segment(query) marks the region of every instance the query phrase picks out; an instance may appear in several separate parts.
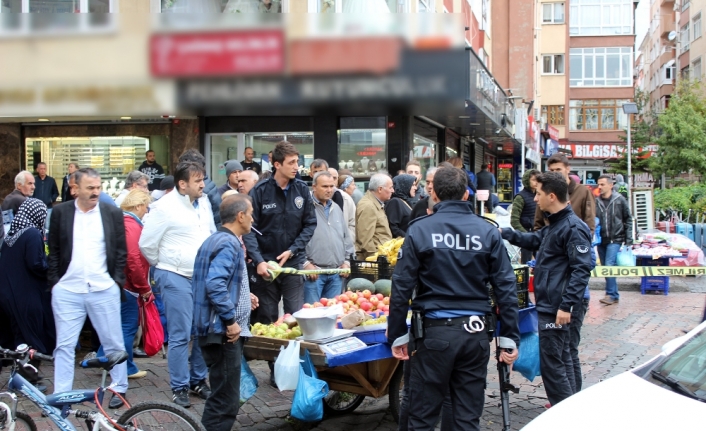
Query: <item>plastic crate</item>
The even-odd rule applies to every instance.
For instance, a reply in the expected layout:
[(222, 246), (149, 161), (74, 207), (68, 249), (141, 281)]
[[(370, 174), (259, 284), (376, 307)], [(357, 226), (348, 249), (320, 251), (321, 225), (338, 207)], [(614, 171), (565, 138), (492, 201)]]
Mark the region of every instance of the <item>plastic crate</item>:
[(381, 256), (377, 260), (373, 262), (362, 260), (355, 260), (351, 261), (351, 272), (348, 279), (350, 280), (356, 278), (364, 278), (369, 280), (374, 283), (379, 279), (391, 279), (394, 270), (394, 266), (390, 265), (385, 257)]
[(656, 259), (651, 258), (653, 257), (645, 256), (636, 256), (636, 266), (669, 266), (670, 262), (670, 257), (663, 257)]
[[(529, 267), (525, 265), (514, 267), (514, 271), (516, 278), (518, 304), (520, 309), (528, 308), (529, 303), (529, 283), (530, 279), (529, 272)], [(495, 297), (492, 286), (489, 286), (490, 300), (491, 306), (495, 307)]]
[(386, 330), (382, 328), (381, 330), (367, 331), (357, 331), (352, 335), (367, 344), (386, 343), (387, 339), (385, 334)]
[(665, 296), (668, 295), (669, 289), (669, 277), (663, 276), (654, 276), (650, 277), (641, 277), (641, 292), (643, 295), (648, 291), (660, 291), (664, 292)]

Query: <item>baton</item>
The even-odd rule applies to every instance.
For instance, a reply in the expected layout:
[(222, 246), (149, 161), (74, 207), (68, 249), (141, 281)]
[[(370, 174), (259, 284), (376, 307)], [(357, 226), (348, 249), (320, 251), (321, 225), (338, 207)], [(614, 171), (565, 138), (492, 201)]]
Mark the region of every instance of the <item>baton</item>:
[(311, 270), (303, 270), (287, 267), (280, 267), (279, 264), (273, 261), (266, 262), (271, 267), (267, 270), (271, 278), (267, 281), (271, 281), (281, 274), (304, 275), (338, 274), (349, 274), (352, 270), (349, 268), (321, 269)]

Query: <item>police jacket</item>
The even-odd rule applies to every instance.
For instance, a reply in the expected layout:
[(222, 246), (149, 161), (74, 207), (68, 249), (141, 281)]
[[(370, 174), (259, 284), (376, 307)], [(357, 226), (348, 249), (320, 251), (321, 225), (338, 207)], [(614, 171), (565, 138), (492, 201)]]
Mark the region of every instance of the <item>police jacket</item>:
[(243, 237), (248, 256), (252, 259), (255, 266), (263, 262), (276, 261), (276, 257), (286, 250), (290, 250), (293, 254), (291, 258), (287, 260), (285, 267), (296, 267), (305, 261), (305, 250), (314, 233), (317, 225), (317, 221), (311, 196), (308, 186), (304, 181), (296, 179), (290, 181), (286, 195), (273, 176), (255, 185), (249, 194), (252, 199), (253, 211), (253, 227), (262, 233), (262, 237), (253, 231)]
[(596, 214), (600, 221), (602, 245), (616, 243), (621, 245), (624, 243), (629, 245), (632, 244), (632, 218), (627, 200), (621, 194), (613, 192), (607, 205), (601, 197), (596, 199)]
[(408, 333), (406, 319), (409, 301), (415, 288), (418, 292), (412, 302), (412, 309), (425, 313), (436, 310), (466, 310), (485, 313), (492, 312), (489, 300), (488, 282), (494, 288), (500, 312), (499, 317), (501, 323), (500, 336), (515, 342), (500, 347), (514, 348), (519, 343), (518, 314), (518, 303), (516, 289), (516, 278), (503, 242), (497, 228), (473, 213), (473, 204), (466, 201), (445, 201), (434, 206), (434, 214), (410, 222), (405, 240), (399, 254), (392, 278), (392, 290), (388, 323), (388, 339), (391, 343)]
[(547, 216), (549, 225), (529, 234), (503, 228), (502, 237), (514, 245), (536, 252), (536, 263), (534, 271), (534, 277), (536, 308), (538, 312), (556, 314), (558, 310), (570, 312), (573, 307), (581, 301), (593, 267), (591, 261), (591, 235), (588, 227), (573, 211), (570, 205), (562, 210)]

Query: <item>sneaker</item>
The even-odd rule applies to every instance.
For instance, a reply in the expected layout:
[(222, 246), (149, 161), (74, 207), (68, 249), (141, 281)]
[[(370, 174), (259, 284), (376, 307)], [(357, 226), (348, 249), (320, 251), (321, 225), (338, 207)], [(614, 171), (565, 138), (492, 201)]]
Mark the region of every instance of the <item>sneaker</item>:
[(136, 379), (141, 378), (146, 376), (146, 371), (137, 371), (139, 372), (129, 375), (128, 374), (128, 379)]
[(612, 305), (619, 302), (617, 299), (613, 299), (612, 297), (608, 296), (607, 296), (603, 298), (598, 301), (606, 305)]
[(211, 390), (204, 379), (198, 383), (194, 385), (191, 385), (190, 390), (201, 398), (205, 400), (209, 398), (211, 394)]
[(184, 389), (173, 390), (173, 402), (182, 407), (187, 408), (191, 406), (188, 394), (188, 390), (184, 388)]
[(94, 359), (97, 357), (97, 353), (92, 351), (90, 352), (84, 356), (83, 361), (87, 361), (93, 359)]
[[(123, 406), (124, 406), (124, 403), (122, 399), (114, 394), (113, 394), (109, 403), (109, 408), (115, 410), (113, 409), (118, 409)], [(124, 393), (118, 393), (123, 397), (121, 398), (126, 399), (126, 394)]]

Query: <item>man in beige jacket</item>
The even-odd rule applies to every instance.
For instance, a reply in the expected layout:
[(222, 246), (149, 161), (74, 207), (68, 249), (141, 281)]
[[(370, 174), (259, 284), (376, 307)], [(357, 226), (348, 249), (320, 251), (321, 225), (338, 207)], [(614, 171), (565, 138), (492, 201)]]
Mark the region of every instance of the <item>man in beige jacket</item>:
[(384, 209), (385, 203), (390, 200), (394, 190), (392, 180), (387, 174), (375, 174), (370, 179), (368, 191), (358, 203), (356, 210), (356, 237), (355, 241), (356, 255), (356, 259), (363, 259), (374, 254), (377, 250), (377, 246), (392, 239), (388, 221)]

